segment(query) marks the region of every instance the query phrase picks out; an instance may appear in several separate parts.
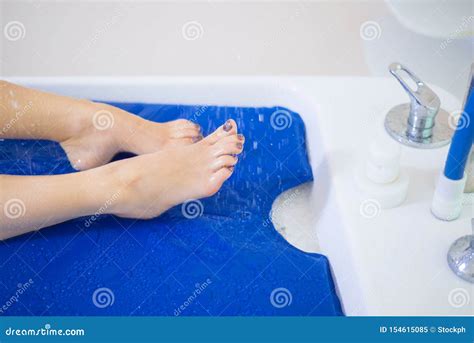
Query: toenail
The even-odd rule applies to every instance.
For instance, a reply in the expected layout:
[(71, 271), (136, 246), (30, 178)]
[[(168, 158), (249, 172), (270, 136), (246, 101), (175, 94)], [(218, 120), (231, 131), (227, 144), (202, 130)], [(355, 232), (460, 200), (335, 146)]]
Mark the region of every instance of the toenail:
[(237, 136), (239, 140), (243, 141), (244, 140), (244, 136), (242, 134), (238, 134)]
[(195, 143), (203, 139), (203, 136), (201, 135), (193, 137), (192, 138), (193, 143)]
[(232, 128), (232, 122), (231, 124), (230, 120), (227, 120), (224, 125), (223, 128), (223, 130), (227, 132), (231, 130)]
[(238, 149), (242, 149), (243, 146), (242, 143), (237, 143), (236, 145)]

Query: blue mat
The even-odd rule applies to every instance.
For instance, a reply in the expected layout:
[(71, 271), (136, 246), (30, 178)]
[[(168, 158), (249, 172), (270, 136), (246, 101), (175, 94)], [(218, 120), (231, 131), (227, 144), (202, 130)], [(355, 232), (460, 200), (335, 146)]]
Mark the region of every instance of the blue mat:
[[(214, 197), (173, 208), (158, 218), (146, 221), (119, 218), (107, 215), (75, 219), (40, 231), (0, 242), (0, 315), (241, 315), (343, 315), (334, 286), (327, 257), (321, 255), (302, 252), (287, 243), (274, 228), (268, 218), (274, 199), (285, 190), (313, 179), (306, 152), (304, 123), (297, 114), (282, 108), (255, 108), (130, 104), (112, 104), (119, 107), (148, 119), (161, 122), (182, 118), (193, 120), (201, 125), (205, 134), (212, 132), (228, 118), (233, 118), (246, 138), (245, 148), (233, 175)], [(22, 175), (74, 173), (60, 145), (52, 141), (0, 140), (0, 173)]]

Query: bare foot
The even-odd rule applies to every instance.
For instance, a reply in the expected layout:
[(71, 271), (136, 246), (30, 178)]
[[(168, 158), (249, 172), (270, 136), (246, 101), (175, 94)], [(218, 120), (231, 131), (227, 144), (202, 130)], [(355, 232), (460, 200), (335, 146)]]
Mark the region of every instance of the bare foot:
[(244, 136), (237, 134), (237, 125), (233, 120), (229, 120), (213, 133), (195, 144), (167, 149), (155, 153), (142, 155), (126, 160), (118, 161), (106, 166), (110, 171), (110, 175), (116, 175), (119, 183), (115, 188), (116, 199), (110, 209), (110, 213), (123, 217), (144, 218), (150, 218), (158, 216), (169, 208), (191, 199), (198, 199), (214, 195), (231, 175), (238, 160), (237, 155), (243, 151)]
[(152, 153), (166, 148), (192, 144), (202, 138), (199, 125), (183, 119), (162, 123), (148, 121), (112, 106), (100, 104), (94, 104), (89, 114), (85, 115), (78, 127), (77, 134), (65, 140), (60, 143), (67, 155), (73, 167), (78, 170), (85, 170), (105, 164), (110, 161), (115, 154), (123, 151), (138, 154)]

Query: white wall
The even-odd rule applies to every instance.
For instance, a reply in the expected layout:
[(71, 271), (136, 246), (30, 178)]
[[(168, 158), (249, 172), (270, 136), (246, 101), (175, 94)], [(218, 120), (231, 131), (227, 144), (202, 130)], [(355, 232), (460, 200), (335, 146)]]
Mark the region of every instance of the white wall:
[[(5, 75), (55, 76), (68, 75), (212, 75), (232, 74), (247, 75), (278, 74), (325, 75), (387, 75), (386, 68), (389, 62), (399, 60), (407, 64), (423, 79), (435, 82), (462, 98), (467, 76), (466, 68), (473, 59), (472, 41), (450, 42), (442, 52), (445, 56), (437, 56), (444, 38), (432, 38), (416, 34), (402, 26), (383, 1), (216, 1), (70, 1), (6, 0), (1, 3), (0, 23), (3, 30), (13, 21), (20, 22), (19, 31), (24, 34), (18, 40), (4, 32), (0, 40), (0, 74)], [(364, 36), (361, 30), (368, 21), (375, 22), (375, 36)], [(431, 14), (419, 19), (432, 24), (440, 20)], [(452, 0), (450, 6), (461, 6), (462, 0)], [(183, 30), (190, 21), (191, 30), (183, 35)]]

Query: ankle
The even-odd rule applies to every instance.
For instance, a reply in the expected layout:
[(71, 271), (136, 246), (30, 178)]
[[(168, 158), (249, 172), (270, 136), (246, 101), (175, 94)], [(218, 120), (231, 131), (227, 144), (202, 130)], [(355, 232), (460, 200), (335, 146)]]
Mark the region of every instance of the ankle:
[(91, 194), (93, 199), (95, 199), (95, 206), (104, 214), (115, 214), (120, 209), (127, 198), (130, 186), (126, 184), (126, 180), (120, 167), (115, 163), (107, 165), (87, 171), (86, 173), (94, 173), (93, 177), (95, 181), (95, 185), (93, 194)]

